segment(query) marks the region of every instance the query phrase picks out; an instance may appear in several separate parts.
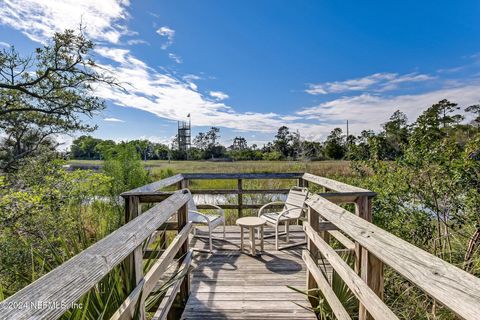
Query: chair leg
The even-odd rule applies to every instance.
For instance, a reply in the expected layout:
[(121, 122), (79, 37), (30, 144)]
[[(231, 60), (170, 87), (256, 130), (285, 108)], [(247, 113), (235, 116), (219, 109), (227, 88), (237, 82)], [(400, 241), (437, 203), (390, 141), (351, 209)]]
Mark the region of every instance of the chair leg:
[(279, 250), (278, 239), (279, 235), (278, 237), (278, 225), (276, 225), (275, 228), (275, 248), (277, 252)]
[(209, 226), (209, 249), (211, 253), (213, 253), (212, 246), (213, 248), (212, 243), (212, 231), (210, 225)]
[(289, 221), (286, 221), (285, 224), (286, 240), (287, 244), (289, 241)]

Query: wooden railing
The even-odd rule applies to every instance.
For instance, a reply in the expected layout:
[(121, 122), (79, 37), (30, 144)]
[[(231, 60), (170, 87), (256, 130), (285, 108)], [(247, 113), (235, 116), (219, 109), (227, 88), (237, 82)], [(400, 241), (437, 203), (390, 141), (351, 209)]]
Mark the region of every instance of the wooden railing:
[[(126, 198), (134, 194), (139, 197), (141, 202), (150, 202), (165, 196), (157, 191), (168, 187), (175, 186), (179, 189), (184, 188), (190, 188), (190, 182), (193, 180), (237, 180), (237, 189), (190, 189), (192, 194), (223, 195), (232, 195), (237, 197), (237, 204), (227, 203), (223, 203), (217, 204), (220, 208), (237, 210), (238, 217), (242, 217), (244, 209), (259, 209), (265, 203), (249, 204), (244, 203), (244, 195), (249, 194), (287, 194), (290, 189), (244, 189), (243, 184), (244, 180), (276, 180), (281, 179), (294, 181), (291, 185), (299, 185), (303, 183), (303, 173), (292, 173), (185, 173), (176, 175), (150, 184), (122, 194)], [(203, 209), (209, 208), (199, 205), (198, 208)], [(169, 194), (167, 192), (162, 194)]]
[[(188, 238), (192, 225), (188, 220), (187, 203), (191, 196), (184, 191), (167, 191), (161, 190), (173, 186), (179, 189), (188, 188), (190, 180), (217, 179), (237, 179), (237, 189), (229, 190), (225, 189), (191, 190), (193, 194), (234, 194), (238, 196), (238, 204), (219, 204), (227, 209), (237, 209), (240, 217), (243, 209), (257, 208), (263, 204), (244, 204), (242, 194), (264, 194), (287, 193), (288, 189), (268, 189), (244, 190), (241, 182), (245, 179), (292, 179), (300, 186), (307, 187), (314, 184), (324, 189), (310, 195), (306, 203), (308, 211), (307, 220), (303, 224), (307, 239), (307, 249), (302, 254), (307, 267), (307, 290), (320, 289), (338, 319), (351, 319), (349, 315), (335, 295), (328, 277), (319, 266), (319, 259), (326, 260), (359, 300), (359, 319), (398, 319), (383, 302), (383, 274), (384, 264), (388, 265), (408, 280), (461, 317), (467, 319), (478, 319), (480, 307), (480, 279), (469, 274), (373, 225), (371, 208), (374, 192), (345, 184), (340, 182), (306, 173), (266, 173), (262, 174), (179, 174), (121, 194), (125, 200), (125, 225), (4, 301), (0, 303), (0, 319), (55, 319), (61, 316), (71, 304), (76, 302), (114, 268), (124, 261), (133, 290), (111, 319), (131, 319), (136, 311), (140, 319), (144, 319), (145, 301), (169, 266), (177, 259), (179, 270), (184, 270), (187, 275), (172, 284), (154, 316), (155, 319), (166, 319), (176, 297), (186, 302), (189, 294), (189, 267), (193, 254), (189, 248)], [(355, 256), (352, 269), (329, 244), (331, 236)], [(143, 259), (151, 256), (159, 257), (147, 272), (143, 275)], [(143, 244), (158, 241), (161, 245), (154, 251), (142, 251)], [(178, 233), (167, 248), (166, 230), (174, 230)], [(354, 203), (354, 215), (337, 204)], [(142, 214), (142, 204), (158, 203), (151, 208)], [(313, 306), (319, 300), (311, 299)]]
[[(303, 225), (308, 241), (308, 249), (302, 253), (308, 270), (307, 289), (320, 289), (338, 319), (350, 319), (350, 316), (334, 293), (327, 275), (319, 265), (319, 259), (326, 260), (360, 302), (359, 319), (398, 319), (383, 301), (383, 270), (384, 264), (389, 266), (420, 289), (463, 319), (480, 319), (480, 279), (444, 261), (385, 231), (369, 222), (371, 218), (371, 195), (368, 190), (364, 190), (305, 174), (306, 180), (320, 184), (335, 192), (348, 194), (342, 202), (340, 193), (334, 197), (336, 203), (355, 202), (356, 214), (347, 211), (320, 194), (310, 195), (307, 201), (308, 213), (307, 221)], [(355, 265), (352, 269), (329, 244), (331, 234), (345, 238), (339, 242), (355, 251)]]
[[(187, 221), (187, 205), (190, 195), (184, 191), (178, 191), (162, 198), (163, 201), (142, 214), (139, 199), (132, 194), (126, 201), (127, 223), (103, 239), (91, 246), (39, 279), (0, 303), (0, 319), (57, 319), (111, 271), (122, 262), (126, 262), (128, 279), (132, 279), (134, 288), (125, 301), (115, 313), (111, 319), (131, 319), (137, 309), (139, 318), (143, 319), (145, 311), (144, 303), (146, 298), (150, 295), (163, 274), (176, 258), (180, 266), (178, 270), (186, 276), (177, 279), (170, 288), (167, 294), (168, 299), (163, 300), (157, 313), (157, 319), (166, 319), (170, 308), (177, 292), (182, 300), (187, 300), (189, 292), (189, 267), (193, 253), (189, 249), (188, 236), (192, 227), (192, 223)], [(149, 241), (151, 237), (157, 230), (172, 229), (171, 225), (166, 221), (176, 214), (177, 221), (174, 226), (178, 233), (171, 243), (162, 253), (144, 276), (143, 271), (143, 256), (142, 247), (145, 241)]]

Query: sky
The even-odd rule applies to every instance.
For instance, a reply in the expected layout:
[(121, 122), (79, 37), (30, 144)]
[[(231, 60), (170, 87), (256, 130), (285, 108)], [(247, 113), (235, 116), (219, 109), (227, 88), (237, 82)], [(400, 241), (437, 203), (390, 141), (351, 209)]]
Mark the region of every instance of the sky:
[[(106, 100), (107, 109), (87, 122), (99, 125), (94, 137), (116, 140), (146, 139), (167, 144), (176, 133), (178, 120), (186, 120), (191, 113), (193, 135), (212, 126), (221, 127), (221, 142), (228, 146), (236, 135), (245, 137), (248, 143), (261, 146), (272, 139), (280, 126), (285, 125), (306, 139), (322, 140), (335, 127), (345, 128), (348, 119), (350, 133), (357, 134), (366, 129), (378, 131), (396, 109), (402, 110), (412, 122), (422, 111), (439, 100), (446, 98), (464, 107), (480, 102), (480, 1), (352, 1), (303, 0), (299, 1), (253, 0), (232, 1), (194, 0), (129, 1), (125, 0), (0, 0), (0, 47), (13, 46), (23, 54), (29, 54), (58, 31), (77, 28), (82, 24), (88, 37), (96, 43), (94, 54), (97, 62), (110, 70), (125, 87), (125, 92), (109, 87), (98, 87), (95, 94)], [(73, 137), (62, 137), (67, 147)]]

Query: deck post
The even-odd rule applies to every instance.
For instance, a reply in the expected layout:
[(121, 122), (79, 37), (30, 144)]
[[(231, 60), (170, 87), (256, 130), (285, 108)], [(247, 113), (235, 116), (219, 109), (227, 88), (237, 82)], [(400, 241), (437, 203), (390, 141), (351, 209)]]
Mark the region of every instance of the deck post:
[(238, 187), (238, 217), (236, 218), (241, 218), (243, 215), (243, 197), (242, 190), (243, 188), (242, 179), (238, 179), (237, 183)]
[[(319, 213), (310, 207), (308, 207), (307, 220), (310, 225), (317, 233), (319, 229)], [(307, 250), (309, 251), (314, 262), (317, 265), (320, 254), (319, 250), (315, 244), (311, 239), (308, 239), (307, 246)], [(318, 286), (312, 274), (307, 270), (307, 290), (309, 295), (317, 296), (312, 292), (310, 290), (318, 288)], [(318, 300), (313, 298), (308, 297), (313, 307), (318, 306)]]
[(298, 178), (297, 186), (300, 187), (304, 187), (305, 180), (301, 178)]
[[(125, 282), (128, 283), (132, 291), (143, 279), (143, 254), (142, 245), (140, 245), (125, 259), (126, 273), (127, 278)], [(141, 205), (138, 196), (128, 196), (125, 200), (125, 224), (139, 216), (141, 213)], [(145, 308), (143, 299), (141, 299), (140, 303), (138, 319), (142, 320), (145, 319)]]
[[(187, 268), (183, 281), (182, 281), (178, 295), (178, 299), (183, 306), (187, 301), (190, 294), (190, 273)], [(179, 232), (186, 226), (188, 219), (188, 211), (187, 204), (185, 204), (177, 211), (178, 231)], [(177, 254), (179, 267), (181, 265), (183, 260), (188, 252), (189, 248), (189, 243), (188, 238), (182, 245), (179, 250)], [(174, 310), (174, 308), (172, 308), (168, 315), (167, 319), (178, 319), (178, 310)]]
[[(356, 242), (355, 245), (355, 270), (373, 291), (383, 300), (384, 281), (383, 274), (383, 263), (375, 256)], [(355, 203), (355, 211), (356, 215), (370, 222), (372, 221), (372, 201), (370, 197), (366, 196), (360, 196)], [(362, 304), (359, 305), (359, 320), (366, 320), (373, 319)]]
[(185, 178), (181, 181), (181, 189), (188, 189), (189, 187), (189, 180)]

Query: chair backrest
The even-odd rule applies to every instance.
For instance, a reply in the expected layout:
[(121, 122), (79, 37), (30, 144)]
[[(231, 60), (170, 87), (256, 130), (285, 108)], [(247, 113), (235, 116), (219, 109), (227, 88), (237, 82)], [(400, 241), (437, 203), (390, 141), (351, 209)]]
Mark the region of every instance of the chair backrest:
[(191, 193), (190, 190), (187, 189), (187, 191), (191, 198), (190, 199), (187, 204), (188, 210), (191, 211), (198, 211), (197, 207), (196, 206), (195, 202)]
[(285, 203), (284, 210), (291, 210), (284, 215), (289, 218), (293, 218), (293, 219), (302, 217), (305, 205), (305, 202), (308, 195), (308, 189), (300, 187), (292, 187), (289, 192)]

